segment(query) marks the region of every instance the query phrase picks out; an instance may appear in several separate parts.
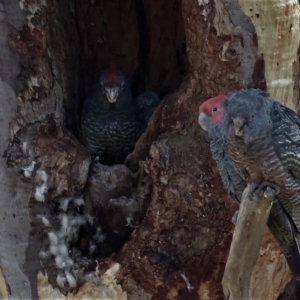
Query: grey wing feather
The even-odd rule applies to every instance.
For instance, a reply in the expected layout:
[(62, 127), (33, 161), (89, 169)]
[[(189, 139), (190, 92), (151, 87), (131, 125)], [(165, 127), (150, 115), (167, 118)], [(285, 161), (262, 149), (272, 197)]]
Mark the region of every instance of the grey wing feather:
[(281, 195), (279, 200), (294, 222), (299, 232), (300, 230), (300, 119), (293, 111), (286, 107), (285, 107), (274, 101), (272, 112), (273, 129), (272, 136), (274, 148), (285, 170), (286, 177), (285, 184), (285, 188)]
[(288, 264), (293, 274), (298, 281), (300, 278), (300, 258), (299, 245), (296, 232), (297, 232), (296, 228), (294, 224), (290, 219), (278, 200), (275, 199), (272, 206), (267, 224), (271, 232), (277, 241), (281, 248), (286, 258)]
[(218, 126), (210, 131), (208, 135), (208, 138), (210, 142), (210, 147), (213, 157), (217, 164), (220, 175), (224, 186), (226, 190), (232, 199), (239, 202), (241, 201), (242, 194), (246, 186), (246, 182), (242, 178), (235, 169), (235, 167), (231, 157), (227, 146), (225, 134), (222, 129), (223, 128)]
[(273, 129), (272, 136), (275, 146), (275, 150), (279, 155), (284, 166), (288, 171), (291, 171), (297, 180), (300, 180), (300, 119), (296, 113), (288, 108), (283, 106), (278, 103), (274, 101), (275, 103), (272, 112)]

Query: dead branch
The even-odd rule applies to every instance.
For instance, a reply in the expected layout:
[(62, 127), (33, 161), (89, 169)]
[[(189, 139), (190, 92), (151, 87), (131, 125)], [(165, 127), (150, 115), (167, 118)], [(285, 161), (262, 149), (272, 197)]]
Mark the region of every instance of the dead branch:
[(252, 272), (258, 257), (263, 235), (267, 222), (274, 197), (275, 192), (268, 187), (266, 192), (258, 195), (254, 191), (257, 184), (250, 184), (244, 191), (235, 228), (228, 258), (222, 282), (225, 299), (235, 300), (242, 299), (244, 300), (251, 299), (250, 290), (250, 285)]

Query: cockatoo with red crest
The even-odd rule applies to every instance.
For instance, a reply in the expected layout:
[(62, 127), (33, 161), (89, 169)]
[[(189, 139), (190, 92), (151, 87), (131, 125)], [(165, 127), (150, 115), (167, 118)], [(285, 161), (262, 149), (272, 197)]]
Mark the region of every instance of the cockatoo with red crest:
[[(272, 100), (267, 98), (267, 94), (261, 91), (252, 89), (236, 92), (229, 95), (220, 95), (204, 102), (199, 109), (199, 116), (198, 120), (200, 125), (207, 133), (213, 157), (217, 163), (220, 174), (225, 188), (231, 197), (240, 203), (245, 184), (252, 182), (247, 180), (251, 176), (245, 176), (242, 166), (247, 159), (245, 158), (239, 160), (237, 165), (237, 158), (231, 155), (246, 155), (250, 152), (243, 149), (243, 142), (240, 143), (238, 147), (233, 147), (228, 140), (228, 128), (232, 123), (233, 131), (233, 135), (240, 139), (247, 138), (246, 141), (251, 144), (251, 137), (247, 135), (241, 134), (245, 131), (248, 134), (255, 125), (250, 124), (248, 128), (244, 129), (241, 120), (245, 123), (253, 120), (252, 115), (257, 112), (257, 107), (264, 105), (264, 101), (268, 102), (265, 107), (274, 105), (274, 116), (274, 120), (278, 125), (274, 126), (280, 131), (285, 125), (284, 121), (280, 126), (279, 117), (286, 113), (287, 122), (298, 122), (299, 126), (295, 124), (290, 128), (300, 126), (300, 122), (296, 114)], [(273, 203), (268, 221), (268, 227), (279, 244), (285, 256), (291, 270), (295, 278), (300, 281), (300, 254), (299, 245), (296, 232), (298, 231), (292, 219), (292, 215), (288, 213), (284, 206), (277, 197)], [(260, 162), (258, 157), (253, 156), (252, 166)], [(262, 110), (259, 117), (258, 127), (264, 119)], [(267, 131), (267, 126), (259, 131), (252, 130), (257, 133)], [(228, 103), (225, 112), (224, 102)], [(271, 114), (265, 118), (270, 120)], [(265, 148), (261, 147), (258, 149), (262, 150)], [(261, 142), (265, 143), (266, 139)]]
[(86, 100), (83, 106), (81, 121), (82, 138), (85, 145), (93, 156), (98, 156), (101, 163), (109, 165), (124, 163), (125, 158), (133, 149), (135, 144), (140, 136), (146, 128), (149, 120), (154, 110), (159, 103), (159, 97), (153, 92), (145, 92), (136, 99), (132, 97), (129, 83), (125, 75), (118, 69), (116, 64), (111, 64), (109, 68), (102, 73), (100, 80), (96, 87), (92, 97)]

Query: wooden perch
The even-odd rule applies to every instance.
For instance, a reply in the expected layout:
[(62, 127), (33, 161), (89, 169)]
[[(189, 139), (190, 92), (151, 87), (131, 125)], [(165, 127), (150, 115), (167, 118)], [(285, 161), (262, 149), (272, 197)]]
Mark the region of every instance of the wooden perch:
[(255, 184), (251, 184), (244, 190), (238, 216), (228, 257), (222, 282), (225, 299), (236, 300), (244, 299), (242, 300), (251, 299), (250, 290), (250, 285), (252, 272), (259, 255), (260, 247), (274, 197), (275, 191), (268, 188), (265, 193), (260, 193), (257, 197), (254, 191), (256, 186)]

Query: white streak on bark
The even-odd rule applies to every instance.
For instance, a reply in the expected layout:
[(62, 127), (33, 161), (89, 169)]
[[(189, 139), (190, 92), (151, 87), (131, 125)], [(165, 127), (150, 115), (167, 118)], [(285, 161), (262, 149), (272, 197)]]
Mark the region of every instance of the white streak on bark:
[[(251, 19), (256, 28), (258, 39), (258, 56), (263, 55), (265, 63), (265, 76), (269, 93), (273, 98), (278, 100), (285, 105), (295, 110), (294, 96), (293, 65), (298, 61), (297, 53), (300, 43), (300, 7), (297, 0), (240, 0), (239, 3), (243, 10)], [(286, 82), (285, 86), (279, 83)], [(279, 84), (275, 84), (277, 81)]]

